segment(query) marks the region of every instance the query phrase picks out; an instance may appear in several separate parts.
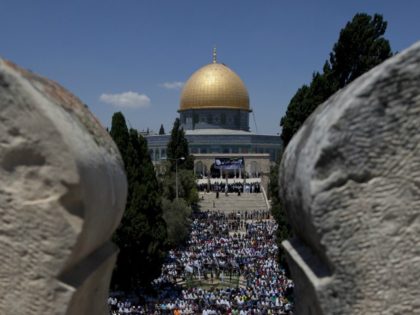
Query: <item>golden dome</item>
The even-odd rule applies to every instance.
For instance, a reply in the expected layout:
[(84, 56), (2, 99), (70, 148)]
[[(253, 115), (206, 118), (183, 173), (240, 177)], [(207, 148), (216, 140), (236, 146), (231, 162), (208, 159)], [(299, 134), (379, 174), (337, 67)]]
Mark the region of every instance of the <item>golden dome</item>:
[(238, 75), (225, 65), (214, 62), (199, 69), (191, 76), (185, 85), (181, 94), (180, 107), (179, 111), (194, 109), (237, 109), (250, 111), (248, 92), (244, 84)]

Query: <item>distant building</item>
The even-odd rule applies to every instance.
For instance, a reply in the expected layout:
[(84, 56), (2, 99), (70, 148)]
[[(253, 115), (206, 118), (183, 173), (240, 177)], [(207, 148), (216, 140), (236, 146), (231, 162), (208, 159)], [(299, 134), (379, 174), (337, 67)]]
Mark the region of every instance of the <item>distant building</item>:
[[(249, 131), (249, 115), (251, 111), (248, 92), (243, 82), (238, 75), (225, 65), (217, 62), (215, 50), (213, 56), (213, 63), (206, 65), (195, 72), (186, 83), (183, 89), (180, 102), (179, 112), (181, 124), (185, 131), (189, 145), (190, 153), (195, 156), (195, 173), (200, 177), (228, 177), (232, 178), (259, 177), (265, 182), (271, 165), (276, 159), (282, 147), (280, 136), (276, 135), (260, 135)], [(166, 158), (166, 147), (171, 135), (152, 135), (146, 136), (152, 160), (156, 163)]]

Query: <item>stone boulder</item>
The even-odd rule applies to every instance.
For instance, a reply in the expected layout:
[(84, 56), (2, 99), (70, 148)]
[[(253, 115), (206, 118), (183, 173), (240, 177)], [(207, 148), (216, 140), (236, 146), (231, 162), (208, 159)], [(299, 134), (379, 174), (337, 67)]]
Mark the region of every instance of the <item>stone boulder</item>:
[(318, 108), (307, 120), (286, 148), (281, 164), (279, 178), (281, 198), (296, 236), (293, 240), (283, 242), (295, 284), (296, 314), (420, 314), (420, 75), (420, 42), (368, 72), (334, 95)]
[(116, 259), (117, 247), (110, 242), (111, 235), (119, 223), (125, 204), (127, 186), (122, 160), (115, 144), (96, 119), (78, 99), (56, 83), (26, 71), (7, 61), (0, 59), (0, 282), (0, 314), (64, 314), (108, 314), (107, 299), (111, 274)]

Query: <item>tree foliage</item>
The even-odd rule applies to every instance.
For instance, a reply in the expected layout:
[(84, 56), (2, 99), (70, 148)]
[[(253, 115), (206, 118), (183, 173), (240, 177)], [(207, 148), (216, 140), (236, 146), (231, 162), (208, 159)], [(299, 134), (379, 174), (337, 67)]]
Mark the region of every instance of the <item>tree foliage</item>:
[[(184, 130), (181, 128), (179, 119), (177, 118), (171, 131), (171, 137), (167, 147), (167, 152), (166, 171), (161, 179), (163, 201), (164, 217), (167, 226), (168, 236), (168, 246), (180, 245), (185, 240), (188, 235), (189, 229), (189, 218), (192, 210), (196, 205), (198, 201), (198, 194), (194, 175), (192, 171), (194, 163), (193, 158), (189, 153), (188, 142), (185, 136)], [(178, 199), (176, 195), (176, 174), (175, 169), (177, 169), (178, 181)]]
[(190, 206), (188, 206), (185, 200), (181, 198), (177, 199), (171, 200), (164, 198), (162, 202), (163, 210), (164, 208), (163, 217), (167, 226), (167, 232), (168, 236), (167, 239), (169, 247), (174, 247), (179, 245), (183, 243), (187, 238), (189, 233), (189, 219), (192, 211)]
[(188, 206), (194, 206), (198, 201), (198, 194), (193, 173), (194, 163), (193, 156), (189, 154), (188, 140), (186, 139), (184, 130), (181, 127), (179, 118), (176, 118), (171, 133), (171, 137), (167, 147), (167, 166), (163, 184), (163, 194), (167, 199), (172, 200), (176, 198), (175, 186), (175, 170), (178, 169), (178, 179), (179, 197), (184, 198)]
[[(198, 193), (195, 181), (194, 175), (191, 170), (179, 169), (178, 172), (178, 190), (179, 198), (183, 198), (188, 206), (195, 206), (198, 202)], [(164, 176), (162, 184), (162, 188), (163, 196), (171, 201), (176, 199), (175, 179), (175, 172), (167, 172)]]
[(159, 275), (160, 269), (164, 256), (166, 236), (166, 227), (162, 215), (160, 189), (148, 151), (146, 140), (133, 129), (128, 131), (123, 114), (119, 112), (114, 114), (112, 121), (111, 135), (116, 143), (123, 157), (128, 184), (128, 192), (126, 208), (121, 222), (113, 237), (120, 250), (113, 276), (113, 286), (118, 289), (131, 290), (141, 287), (147, 287), (153, 279)]
[[(193, 158), (189, 153), (188, 142), (185, 136), (185, 132), (181, 126), (179, 118), (176, 118), (173, 127), (171, 131), (171, 137), (168, 143), (167, 148), (167, 157), (170, 164), (170, 169), (172, 172), (176, 170), (175, 169), (176, 160), (178, 160), (178, 168), (182, 169), (186, 169), (193, 170), (194, 165)], [(180, 160), (180, 158), (184, 158), (184, 160)]]
[(359, 13), (354, 16), (351, 22), (348, 22), (345, 27), (341, 30), (338, 42), (333, 46), (333, 51), (330, 55), (331, 74), (334, 79), (338, 89), (343, 87), (361, 75), (377, 65), (381, 63), (392, 55), (389, 41), (383, 38), (387, 27), (387, 23), (381, 15), (375, 14), (373, 17), (367, 14)]
[(311, 113), (322, 103), (337, 91), (361, 75), (390, 57), (392, 54), (389, 42), (383, 36), (386, 30), (387, 24), (381, 15), (375, 14), (373, 17), (364, 13), (358, 13), (353, 18), (341, 31), (337, 43), (334, 44), (333, 49), (324, 65), (322, 73), (317, 72), (313, 74), (311, 84), (300, 87), (290, 101), (285, 115), (281, 120), (282, 132), (281, 136), (284, 146), (288, 144), (290, 140)]
[(129, 138), (129, 134), (125, 119), (121, 111), (113, 114), (112, 120), (110, 134), (117, 146), (120, 152), (125, 165), (127, 165), (127, 153)]

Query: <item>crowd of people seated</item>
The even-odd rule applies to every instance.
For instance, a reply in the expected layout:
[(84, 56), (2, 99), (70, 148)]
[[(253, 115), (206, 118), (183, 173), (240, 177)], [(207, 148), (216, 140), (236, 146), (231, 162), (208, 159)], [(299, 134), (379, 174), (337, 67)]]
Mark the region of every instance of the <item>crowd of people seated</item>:
[[(234, 221), (238, 221), (238, 223), (241, 223), (245, 228), (247, 225), (249, 220), (268, 220), (272, 217), (270, 211), (266, 210), (256, 210), (250, 211), (244, 210), (246, 211), (242, 211), (224, 212), (224, 217), (230, 224)], [(234, 230), (233, 228), (231, 231)]]
[[(242, 212), (226, 214), (222, 212), (199, 212), (194, 214), (190, 237), (185, 247), (171, 250), (165, 263), (162, 267), (162, 273), (153, 283), (158, 293), (158, 297), (146, 297), (143, 303), (133, 303), (123, 299), (110, 298), (109, 302), (113, 314), (197, 314), (209, 315), (226, 314), (251, 315), (282, 314), (292, 314), (293, 306), (291, 299), (293, 287), (293, 282), (286, 277), (285, 272), (277, 262), (277, 247), (274, 234), (277, 227), (274, 221), (270, 219), (267, 211), (257, 210), (253, 212)], [(198, 286), (188, 286), (193, 280), (204, 285), (202, 289)]]

